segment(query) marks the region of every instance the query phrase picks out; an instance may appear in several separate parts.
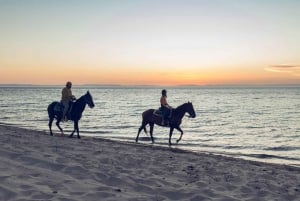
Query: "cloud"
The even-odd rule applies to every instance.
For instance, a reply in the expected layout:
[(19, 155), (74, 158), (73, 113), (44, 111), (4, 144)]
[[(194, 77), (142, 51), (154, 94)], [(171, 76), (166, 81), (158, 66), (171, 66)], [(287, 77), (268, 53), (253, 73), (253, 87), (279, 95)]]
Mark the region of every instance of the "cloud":
[(296, 68), (300, 68), (300, 65), (272, 65), (269, 67), (274, 68), (289, 69)]
[(291, 65), (282, 64), (278, 65), (270, 65), (269, 67), (265, 68), (266, 71), (278, 73), (285, 73), (289, 74), (293, 76), (300, 76), (300, 65)]

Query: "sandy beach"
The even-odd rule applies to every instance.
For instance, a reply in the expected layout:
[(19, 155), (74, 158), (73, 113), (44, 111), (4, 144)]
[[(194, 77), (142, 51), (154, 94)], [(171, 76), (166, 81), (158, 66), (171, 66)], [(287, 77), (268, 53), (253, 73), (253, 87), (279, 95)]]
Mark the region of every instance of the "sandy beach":
[(256, 200), (300, 200), (300, 168), (290, 166), (264, 163), (231, 158), (217, 155), (184, 151), (174, 148), (163, 148), (144, 143), (140, 144), (113, 141), (85, 136), (80, 139), (57, 135), (51, 137), (48, 132), (44, 132), (18, 128), (4, 125), (0, 125), (0, 171), (0, 200), (10, 201), (33, 200), (58, 200), (63, 201), (72, 200), (76, 201), (103, 200), (190, 200), (194, 201), (209, 200)]

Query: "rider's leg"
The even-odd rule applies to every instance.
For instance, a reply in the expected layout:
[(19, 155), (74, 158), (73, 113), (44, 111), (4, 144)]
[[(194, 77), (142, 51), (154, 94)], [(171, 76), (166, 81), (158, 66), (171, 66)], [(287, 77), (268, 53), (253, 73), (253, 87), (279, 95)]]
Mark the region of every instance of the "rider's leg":
[(69, 105), (67, 101), (62, 101), (63, 106), (64, 104), (63, 116), (62, 117), (62, 121), (66, 121), (67, 118), (66, 117), (67, 112), (69, 108)]

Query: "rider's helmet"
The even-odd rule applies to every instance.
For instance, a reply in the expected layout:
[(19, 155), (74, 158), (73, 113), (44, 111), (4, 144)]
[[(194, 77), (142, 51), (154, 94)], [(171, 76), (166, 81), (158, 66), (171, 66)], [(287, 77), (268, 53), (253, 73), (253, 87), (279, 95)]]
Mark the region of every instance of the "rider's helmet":
[(166, 89), (163, 89), (162, 91), (162, 95), (165, 96), (167, 96), (167, 92)]

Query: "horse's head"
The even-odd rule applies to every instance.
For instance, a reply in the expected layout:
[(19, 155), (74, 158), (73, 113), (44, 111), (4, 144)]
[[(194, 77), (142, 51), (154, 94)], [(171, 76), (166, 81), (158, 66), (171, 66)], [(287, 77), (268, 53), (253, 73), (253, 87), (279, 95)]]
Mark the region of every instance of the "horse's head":
[(87, 92), (84, 96), (84, 99), (87, 105), (91, 108), (93, 108), (95, 106), (93, 100), (92, 96), (88, 90)]
[(189, 115), (189, 117), (194, 118), (196, 117), (196, 114), (194, 110), (193, 105), (191, 102), (187, 102), (189, 103), (186, 103), (186, 111)]

